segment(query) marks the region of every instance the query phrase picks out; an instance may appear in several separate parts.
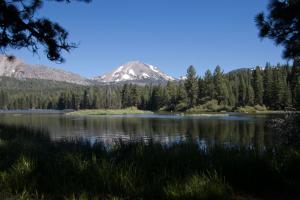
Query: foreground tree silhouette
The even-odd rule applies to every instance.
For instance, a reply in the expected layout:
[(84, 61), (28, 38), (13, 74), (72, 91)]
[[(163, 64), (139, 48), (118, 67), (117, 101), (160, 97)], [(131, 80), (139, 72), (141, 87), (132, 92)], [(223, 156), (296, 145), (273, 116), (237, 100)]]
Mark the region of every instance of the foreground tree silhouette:
[[(55, 23), (48, 19), (36, 17), (36, 13), (43, 5), (44, 0), (0, 0), (0, 49), (3, 53), (9, 48), (15, 49), (26, 48), (36, 54), (41, 46), (43, 47), (48, 59), (52, 61), (63, 62), (64, 60), (61, 55), (62, 50), (69, 52), (71, 49), (76, 47), (76, 44), (68, 41), (68, 32), (57, 23)], [(73, 0), (47, 0), (52, 1), (69, 3)], [(73, 1), (90, 2), (93, 0), (74, 0)]]
[(263, 38), (268, 38), (274, 40), (277, 45), (282, 45), (284, 48), (283, 56), (287, 59), (300, 60), (300, 0), (271, 0), (268, 6), (268, 10), (269, 12), (267, 17), (264, 13), (259, 13), (256, 17), (256, 23), (259, 30), (259, 36)]

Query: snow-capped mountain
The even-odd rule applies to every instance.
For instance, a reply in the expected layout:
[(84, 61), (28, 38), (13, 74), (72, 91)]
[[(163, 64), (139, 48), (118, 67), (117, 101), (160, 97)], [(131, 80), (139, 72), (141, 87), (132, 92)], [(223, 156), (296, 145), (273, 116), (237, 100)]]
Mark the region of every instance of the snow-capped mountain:
[(113, 82), (117, 83), (122, 82), (146, 83), (152, 82), (156, 83), (161, 82), (173, 81), (176, 79), (172, 77), (163, 72), (159, 69), (158, 68), (148, 64), (138, 61), (132, 61), (122, 65), (112, 72), (104, 75), (103, 76), (95, 77), (93, 80), (100, 82), (109, 83), (113, 83)]
[(90, 85), (122, 83), (145, 84), (152, 83), (154, 84), (165, 83), (168, 81), (173, 81), (178, 80), (168, 75), (152, 65), (143, 63), (144, 62), (136, 61), (129, 62), (117, 68), (117, 69), (110, 73), (90, 79), (83, 77), (78, 74), (50, 67), (39, 65), (33, 65), (27, 64), (21, 60), (17, 58), (9, 59), (9, 57), (0, 54), (0, 77), (2, 76), (20, 79), (40, 79), (72, 83), (82, 85)]
[(87, 79), (77, 74), (71, 72), (67, 72), (63, 70), (53, 68), (39, 65), (31, 65), (27, 64), (20, 60), (16, 58), (10, 60), (7, 56), (0, 55), (0, 76), (4, 76), (9, 77), (20, 79), (40, 79), (72, 83), (82, 85), (87, 85), (91, 84), (90, 80)]

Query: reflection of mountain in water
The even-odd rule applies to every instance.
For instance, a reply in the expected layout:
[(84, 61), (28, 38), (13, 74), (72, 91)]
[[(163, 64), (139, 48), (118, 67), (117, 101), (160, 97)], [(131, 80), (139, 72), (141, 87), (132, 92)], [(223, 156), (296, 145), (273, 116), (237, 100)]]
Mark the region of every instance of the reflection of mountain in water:
[(132, 116), (107, 116), (81, 117), (67, 116), (59, 114), (28, 114), (24, 115), (1, 114), (1, 123), (29, 126), (38, 129), (48, 129), (52, 138), (61, 138), (72, 137), (70, 138), (82, 137), (90, 139), (91, 141), (100, 140), (107, 143), (120, 139), (127, 140), (147, 140), (151, 138), (155, 141), (166, 143), (174, 142), (182, 140), (199, 139), (202, 143), (211, 144), (235, 144), (248, 145), (255, 144), (261, 146), (270, 142), (270, 138), (266, 137), (265, 122), (266, 118), (246, 118), (242, 116), (236, 117), (190, 117), (168, 116), (144, 116), (140, 117)]

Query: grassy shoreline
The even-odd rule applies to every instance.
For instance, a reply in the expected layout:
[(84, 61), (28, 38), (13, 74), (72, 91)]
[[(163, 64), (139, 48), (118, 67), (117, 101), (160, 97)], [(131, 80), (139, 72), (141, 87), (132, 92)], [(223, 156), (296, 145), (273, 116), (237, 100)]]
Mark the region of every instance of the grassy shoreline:
[(255, 115), (264, 114), (299, 114), (300, 112), (300, 111), (293, 111), (275, 110), (268, 110), (266, 111), (245, 112), (241, 112), (237, 111), (227, 112), (212, 111), (208, 111), (190, 112), (183, 112), (183, 114), (190, 115), (204, 114), (209, 114), (213, 115), (214, 114), (218, 115), (218, 114), (222, 115), (237, 114), (246, 114), (244, 115), (251, 114)]
[(127, 108), (125, 109), (94, 109), (80, 110), (67, 113), (67, 115), (76, 115), (80, 116), (91, 115), (120, 115), (137, 114), (150, 114), (153, 112), (149, 111), (140, 110), (136, 108)]
[(39, 109), (17, 110), (0, 110), (0, 114), (24, 114), (28, 113), (47, 114), (60, 114), (84, 116), (85, 115), (116, 115), (139, 114), (152, 114), (156, 113), (163, 114), (167, 114), (190, 115), (220, 115), (241, 114), (283, 114), (300, 113), (300, 111), (273, 110), (264, 110), (242, 109), (238, 109), (229, 111), (208, 109), (204, 110), (195, 109), (193, 108), (182, 112), (178, 111), (173, 112), (169, 111), (159, 111), (155, 112), (147, 110), (140, 110), (135, 107), (120, 109), (97, 109), (75, 110), (55, 110)]
[[(300, 113), (299, 111), (279, 111), (267, 110), (269, 111), (265, 111), (245, 112), (241, 112), (235, 111), (231, 112), (207, 111), (189, 112), (191, 111), (183, 112), (168, 112), (164, 111), (162, 112), (158, 112), (156, 113), (165, 114), (175, 114), (185, 116), (196, 116), (200, 115), (207, 116), (228, 116), (232, 114), (252, 114), (256, 115), (265, 114), (285, 114), (296, 113)], [(88, 110), (90, 109), (86, 110), (81, 110), (69, 112), (66, 113), (67, 115), (76, 116), (101, 115), (121, 115), (140, 114), (155, 114), (155, 112), (142, 110), (134, 109), (98, 109), (92, 110), (94, 109)]]

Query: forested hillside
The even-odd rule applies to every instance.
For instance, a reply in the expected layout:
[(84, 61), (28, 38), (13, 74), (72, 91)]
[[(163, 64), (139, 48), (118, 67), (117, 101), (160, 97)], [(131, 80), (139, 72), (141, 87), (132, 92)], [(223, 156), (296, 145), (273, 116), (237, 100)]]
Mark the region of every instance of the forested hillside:
[(224, 74), (221, 68), (218, 65), (213, 72), (208, 69), (203, 77), (198, 77), (193, 65), (189, 67), (187, 73), (187, 79), (179, 82), (170, 82), (166, 85), (152, 85), (140, 86), (131, 84), (98, 86), (83, 86), (59, 82), (40, 80), (19, 80), (2, 77), (0, 83), (0, 109), (74, 109), (123, 108), (135, 106), (141, 109), (150, 110), (184, 111), (193, 109), (207, 111), (220, 111), (222, 110), (231, 111), (241, 107), (250, 106), (255, 106), (261, 108), (265, 106), (269, 109), (275, 110), (292, 109), (300, 109), (300, 65), (295, 62), (293, 66), (283, 65), (272, 66), (268, 63), (263, 67), (257, 67), (253, 69), (245, 69), (237, 70)]

